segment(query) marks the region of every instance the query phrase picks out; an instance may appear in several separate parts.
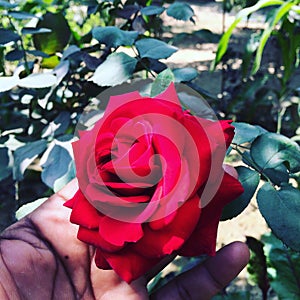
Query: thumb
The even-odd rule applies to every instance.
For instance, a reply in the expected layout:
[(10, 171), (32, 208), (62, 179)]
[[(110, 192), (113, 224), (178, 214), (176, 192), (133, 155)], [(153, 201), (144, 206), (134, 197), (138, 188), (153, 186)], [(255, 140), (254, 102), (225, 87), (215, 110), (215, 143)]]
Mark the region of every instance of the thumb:
[(235, 242), (226, 246), (217, 252), (216, 256), (209, 258), (202, 264), (182, 274), (171, 281), (155, 293), (150, 298), (151, 300), (162, 299), (168, 300), (169, 299), (175, 300), (180, 299), (185, 300), (189, 299), (206, 300), (210, 299), (232, 281), (247, 264), (250, 256), (248, 247), (243, 242)]

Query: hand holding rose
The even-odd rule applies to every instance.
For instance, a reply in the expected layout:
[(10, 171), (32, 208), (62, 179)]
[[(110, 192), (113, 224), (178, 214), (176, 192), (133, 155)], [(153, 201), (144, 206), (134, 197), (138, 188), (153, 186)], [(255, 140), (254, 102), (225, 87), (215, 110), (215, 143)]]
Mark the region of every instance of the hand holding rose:
[[(151, 275), (159, 272), (159, 266), (155, 267), (145, 276), (129, 284), (121, 280), (113, 270), (101, 270), (96, 267), (93, 259), (96, 249), (81, 242), (76, 238), (77, 226), (69, 223), (70, 210), (61, 206), (65, 201), (71, 198), (77, 187), (76, 182), (72, 181), (61, 191), (54, 195), (35, 211), (3, 232), (0, 241), (0, 300), (31, 299), (48, 299), (69, 300), (82, 299), (87, 300), (92, 299), (103, 300), (107, 299), (138, 300), (149, 299), (146, 288), (146, 284)], [(249, 257), (249, 252), (246, 245), (236, 242), (225, 247), (207, 261), (175, 279), (151, 296), (150, 299), (180, 299), (184, 300), (191, 299), (203, 300), (209, 299), (229, 283), (241, 270), (247, 264)]]

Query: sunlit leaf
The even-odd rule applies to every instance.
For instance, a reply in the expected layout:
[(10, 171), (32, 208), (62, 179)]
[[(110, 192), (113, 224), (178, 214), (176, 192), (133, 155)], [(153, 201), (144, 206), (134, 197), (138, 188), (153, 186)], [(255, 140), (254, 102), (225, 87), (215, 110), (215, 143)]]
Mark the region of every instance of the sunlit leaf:
[(188, 82), (194, 79), (198, 76), (198, 73), (196, 69), (189, 67), (185, 67), (187, 68), (181, 68), (175, 69), (174, 68), (173, 73), (175, 77), (175, 82)]
[(165, 8), (160, 6), (152, 5), (144, 7), (140, 10), (140, 11), (142, 15), (150, 16), (151, 15), (158, 15), (162, 13), (163, 11), (164, 13)]
[(43, 169), (42, 173), (42, 177), (41, 177), (43, 182), (50, 187), (53, 188), (54, 186), (55, 181), (66, 174), (68, 170), (69, 166), (69, 164), (72, 159), (70, 155), (66, 149), (58, 145), (55, 145), (50, 152), (47, 158), (47, 161), (42, 165)]
[(186, 3), (182, 2), (174, 2), (168, 7), (166, 11), (168, 16), (170, 16), (178, 20), (182, 20), (186, 21), (191, 20), (194, 15), (194, 12), (191, 6)]
[(169, 69), (167, 69), (158, 74), (158, 75), (153, 83), (151, 88), (151, 92), (150, 96), (153, 97), (161, 93), (166, 90), (170, 83), (175, 81), (175, 78), (173, 72)]
[(32, 74), (26, 77), (19, 80), (18, 85), (22, 87), (29, 88), (43, 88), (50, 87), (56, 84), (57, 80), (56, 76), (52, 75), (53, 74), (40, 73), (38, 74)]
[(47, 141), (45, 140), (39, 140), (34, 142), (30, 142), (19, 148), (15, 150), (14, 154), (14, 157), (13, 176), (15, 180), (19, 181), (23, 179), (23, 175), (28, 166), (33, 162), (35, 158), (45, 150), (47, 145)]
[(253, 160), (262, 170), (269, 169), (273, 169), (280, 165), (284, 163), (287, 168), (292, 172), (300, 172), (300, 149), (299, 145), (288, 138), (282, 135), (273, 133), (265, 133), (267, 134), (260, 135), (252, 144), (250, 153)]
[(261, 127), (257, 125), (252, 125), (247, 123), (239, 122), (233, 122), (232, 124), (235, 128), (235, 134), (232, 143), (240, 145), (246, 143), (250, 143), (256, 138), (260, 135), (266, 133), (267, 131)]
[(98, 40), (100, 44), (104, 44), (111, 48), (111, 47), (115, 48), (121, 46), (129, 46), (133, 45), (134, 42), (138, 36), (138, 32), (134, 31), (128, 31), (122, 30), (114, 26), (108, 26), (104, 27), (97, 27), (93, 29), (92, 33), (94, 38)]
[(46, 198), (41, 198), (29, 203), (22, 205), (16, 212), (16, 216), (17, 220), (19, 220), (23, 218), (33, 211), (45, 202), (48, 198), (44, 197)]
[(9, 77), (0, 77), (0, 92), (3, 92), (8, 91), (17, 85), (19, 81), (19, 77), (15, 76), (11, 76)]
[(167, 58), (177, 51), (177, 48), (166, 43), (162, 41), (152, 38), (143, 38), (145, 39), (138, 40), (135, 44), (140, 56), (140, 57), (144, 58), (145, 57), (155, 59), (160, 59)]
[(135, 58), (133, 58), (122, 52), (114, 53), (108, 56), (104, 63), (101, 64), (96, 70), (93, 76), (90, 80), (96, 84), (100, 86), (112, 86), (120, 84), (124, 82), (130, 78), (134, 72), (137, 61)]

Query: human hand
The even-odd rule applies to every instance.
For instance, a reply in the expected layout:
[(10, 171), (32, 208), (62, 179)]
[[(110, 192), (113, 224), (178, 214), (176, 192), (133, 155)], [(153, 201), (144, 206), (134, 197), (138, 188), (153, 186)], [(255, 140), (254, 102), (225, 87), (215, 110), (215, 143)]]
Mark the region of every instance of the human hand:
[(227, 285), (242, 270), (249, 260), (249, 250), (245, 244), (238, 242), (233, 243), (220, 250), (215, 256), (208, 259), (202, 264), (177, 277), (152, 295), (148, 295), (146, 287), (147, 282), (175, 257), (169, 257), (147, 274), (130, 284), (121, 280), (113, 270), (99, 270), (93, 261), (95, 249), (81, 242), (76, 238), (77, 226), (69, 222), (70, 210), (63, 206), (64, 202), (72, 197), (77, 189), (77, 184), (74, 180), (58, 193), (49, 198), (46, 202), (33, 212), (15, 224), (11, 226), (2, 233), (0, 243), (0, 262), (1, 266), (0, 283), (0, 299), (61, 299), (102, 299), (124, 299), (128, 300), (157, 299), (209, 299)]

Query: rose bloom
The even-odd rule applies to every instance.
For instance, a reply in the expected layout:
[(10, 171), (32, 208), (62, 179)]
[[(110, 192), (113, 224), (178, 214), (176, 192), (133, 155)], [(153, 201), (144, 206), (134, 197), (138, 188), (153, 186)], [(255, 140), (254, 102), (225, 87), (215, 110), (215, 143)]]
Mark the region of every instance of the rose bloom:
[(239, 181), (224, 170), (222, 165), (226, 151), (234, 135), (234, 130), (229, 121), (210, 121), (192, 115), (187, 111), (183, 111), (176, 93), (175, 87), (172, 83), (164, 93), (154, 98), (143, 97), (137, 92), (111, 97), (107, 108), (101, 120), (97, 122), (91, 130), (80, 132), (80, 139), (73, 144), (79, 190), (65, 205), (73, 210), (69, 221), (79, 225), (78, 239), (96, 247), (95, 262), (100, 269), (113, 269), (123, 280), (130, 282), (143, 275), (167, 255), (174, 254), (186, 256), (215, 255), (217, 229), (223, 207), (242, 193), (243, 189)]

